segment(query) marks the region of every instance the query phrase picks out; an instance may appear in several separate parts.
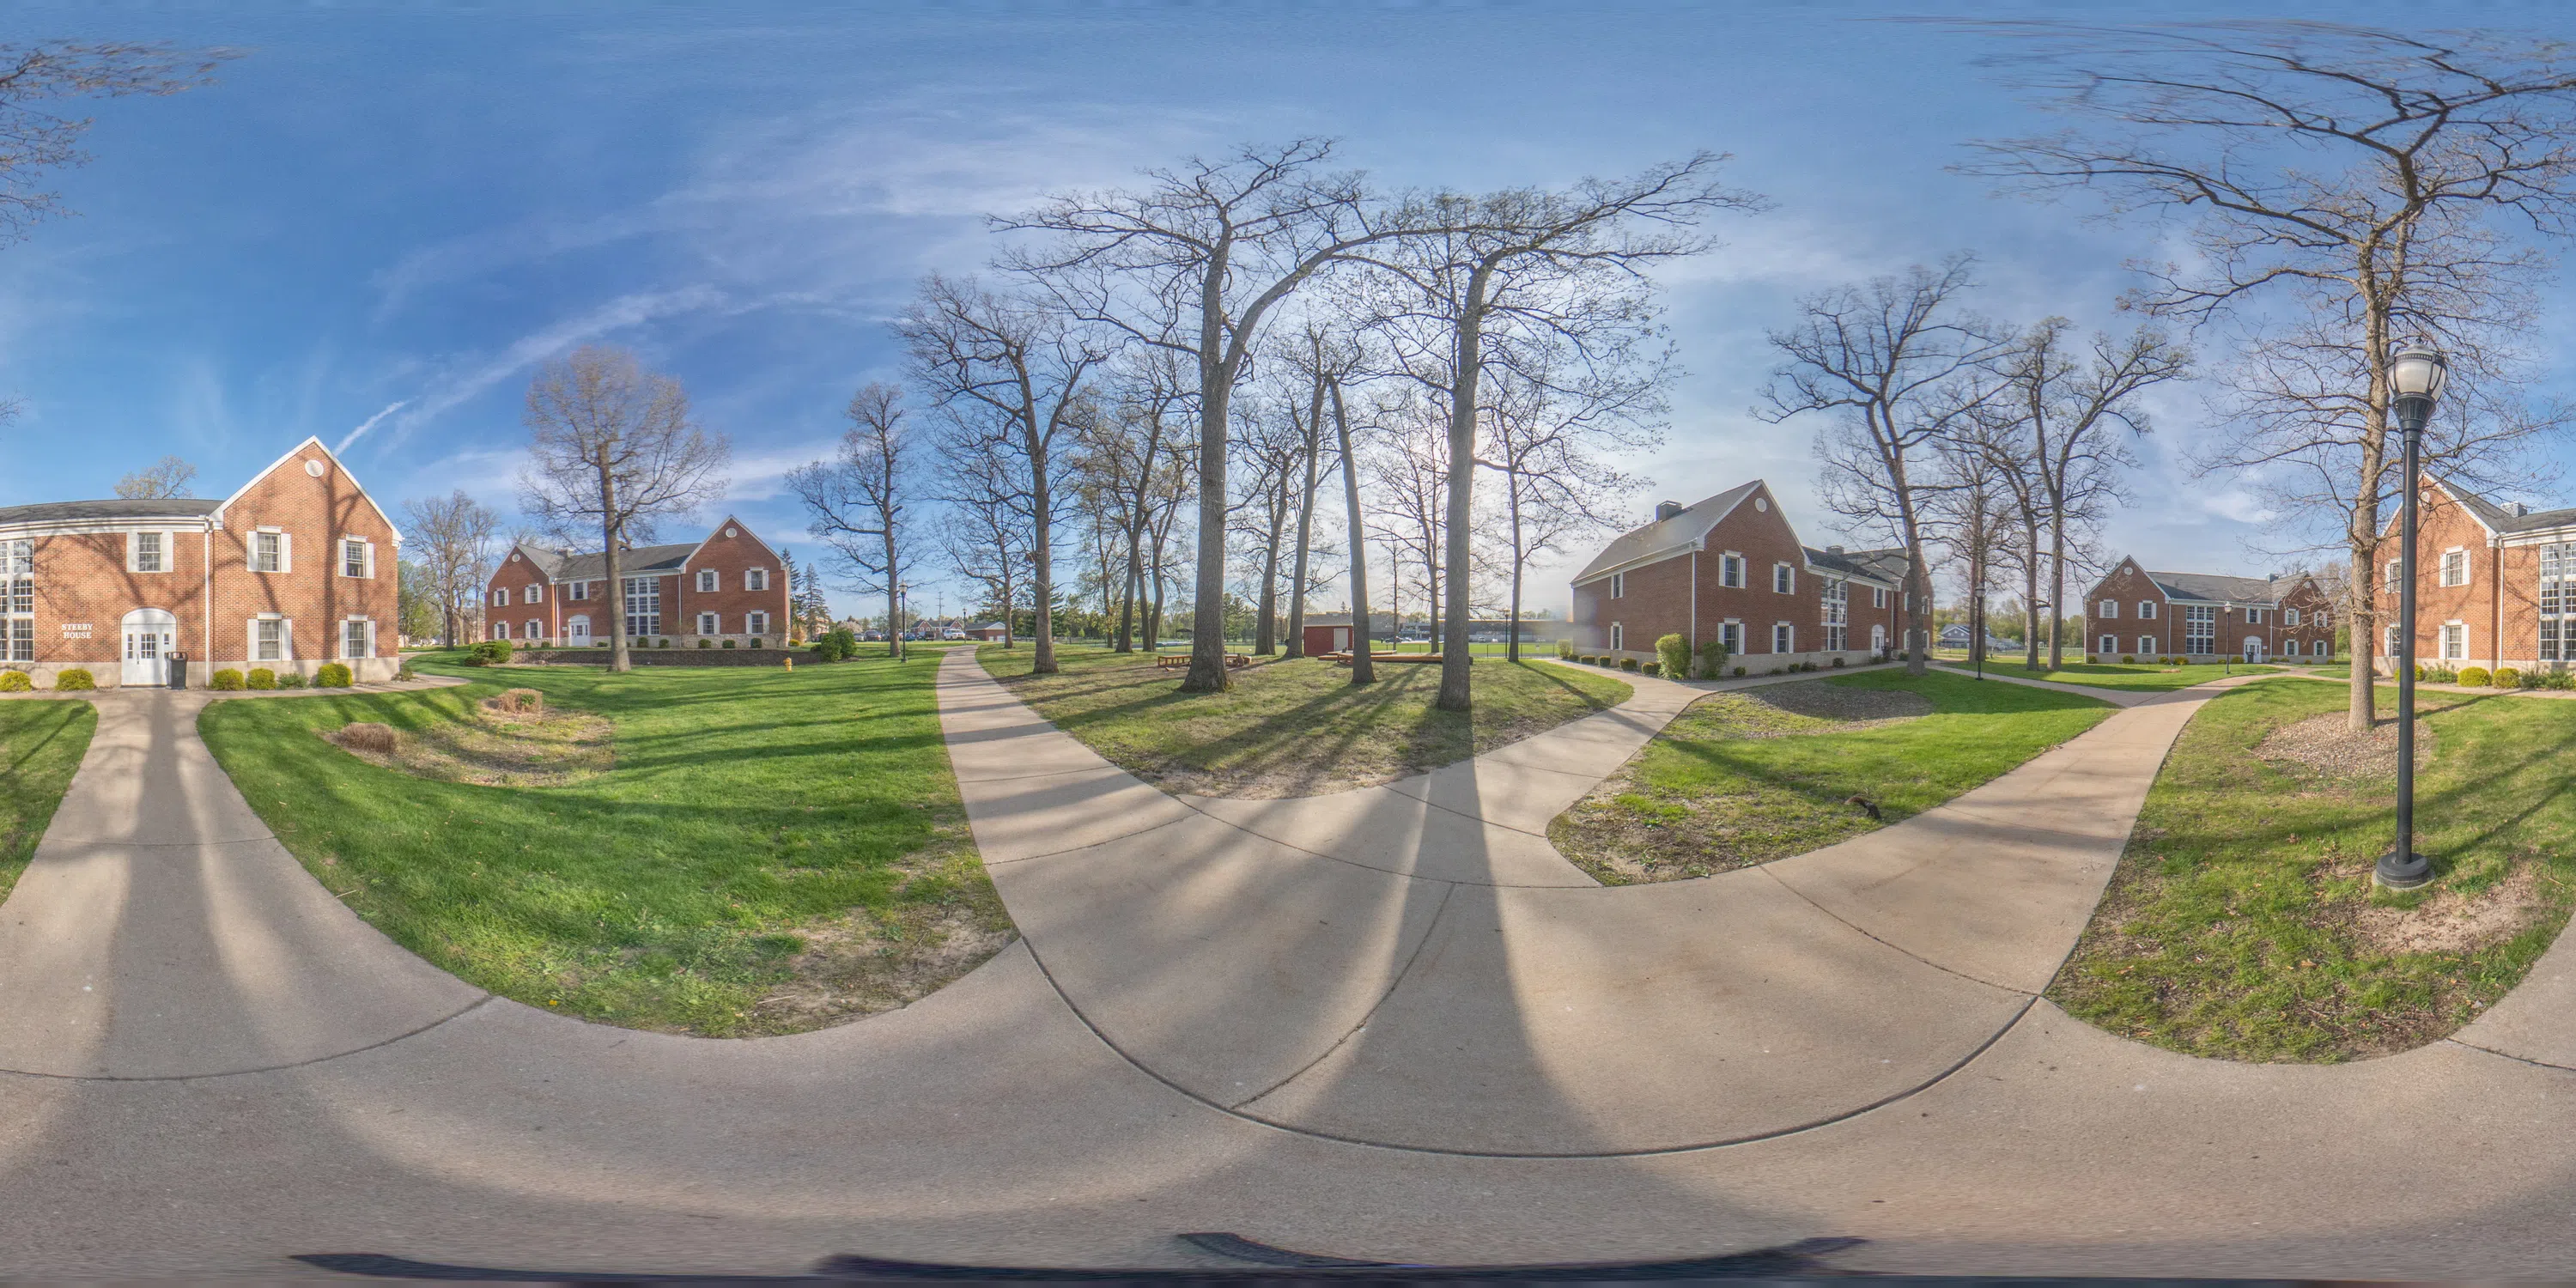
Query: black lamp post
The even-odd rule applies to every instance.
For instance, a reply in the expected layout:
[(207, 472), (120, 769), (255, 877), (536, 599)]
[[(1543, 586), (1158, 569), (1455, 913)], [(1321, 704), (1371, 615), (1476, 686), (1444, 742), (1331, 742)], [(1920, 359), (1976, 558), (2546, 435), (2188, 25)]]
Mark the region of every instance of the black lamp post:
[(2419, 888), (2431, 879), (2429, 860), (2413, 850), (2413, 778), (2418, 496), (2420, 489), (2420, 455), (2422, 434), (2447, 377), (2447, 361), (2440, 352), (2419, 342), (2403, 346), (2389, 357), (2387, 371), (2391, 404), (2402, 434), (2404, 458), (2404, 492), (2401, 504), (2401, 588), (2399, 645), (2393, 661), (2398, 673), (2397, 799), (2394, 847), (2375, 864), (2375, 882), (2385, 888), (2401, 890)]

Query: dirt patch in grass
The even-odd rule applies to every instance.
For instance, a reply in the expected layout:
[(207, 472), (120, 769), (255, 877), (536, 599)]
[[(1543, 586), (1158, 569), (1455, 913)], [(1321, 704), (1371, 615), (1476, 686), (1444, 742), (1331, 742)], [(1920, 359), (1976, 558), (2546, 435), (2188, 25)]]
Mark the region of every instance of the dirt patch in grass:
[[(1934, 705), (1920, 694), (1898, 689), (1874, 689), (1835, 685), (1819, 680), (1762, 686), (1733, 695), (1722, 695), (1703, 701), (1717, 701), (1723, 698), (1756, 703), (1831, 726), (1811, 732), (1845, 732), (1900, 723), (1930, 714)], [(1754, 737), (1780, 736), (1777, 731), (1748, 729), (1743, 736)]]
[[(2351, 935), (2367, 950), (2384, 954), (2472, 953), (2508, 942), (2548, 916), (2553, 906), (2538, 865), (2522, 862), (2502, 878), (2475, 891), (2441, 887), (2408, 906), (2348, 903), (2344, 907)], [(2372, 863), (2357, 862), (2319, 865), (2320, 875), (2329, 880), (2365, 885), (2371, 880)]]
[[(784, 963), (789, 978), (770, 987), (750, 1010), (744, 1034), (801, 1032), (908, 1006), (975, 968), (1016, 939), (1014, 926), (982, 871), (962, 824), (899, 864), (899, 882), (895, 904), (883, 910), (858, 910), (810, 923), (781, 938), (797, 941)], [(927, 898), (915, 900), (924, 886), (938, 886)]]
[(398, 729), (383, 723), (359, 722), (320, 735), (346, 751), (373, 764), (440, 781), (489, 786), (562, 787), (592, 779), (612, 768), (612, 721), (580, 712), (543, 710), (542, 701), (530, 702), (512, 695), (534, 691), (514, 690), (482, 701), (465, 721), (437, 724), (425, 730)]
[[(2393, 721), (2377, 723), (2366, 735), (2350, 731), (2347, 714), (2338, 710), (2285, 724), (2265, 737), (2255, 751), (2264, 760), (2298, 766), (2326, 779), (2341, 782), (2373, 778), (2395, 778), (2399, 725)], [(2415, 727), (2414, 762), (2419, 774), (2434, 755), (2434, 736), (2429, 722), (2419, 715)]]

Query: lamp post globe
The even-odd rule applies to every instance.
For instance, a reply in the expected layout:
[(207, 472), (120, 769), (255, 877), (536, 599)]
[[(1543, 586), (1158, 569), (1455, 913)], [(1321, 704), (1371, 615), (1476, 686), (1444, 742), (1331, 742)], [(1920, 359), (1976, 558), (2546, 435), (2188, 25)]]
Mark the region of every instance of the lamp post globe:
[(2402, 345), (2388, 356), (2386, 374), (2390, 410), (2397, 419), (2403, 442), (2403, 494), (2401, 500), (2401, 572), (2398, 644), (2391, 661), (2398, 680), (2397, 789), (2394, 845), (2376, 863), (2374, 878), (2378, 886), (2398, 890), (2417, 889), (2431, 880), (2430, 860), (2413, 849), (2414, 710), (2418, 523), (2422, 435), (2447, 380), (2447, 360), (2441, 352), (2419, 341)]

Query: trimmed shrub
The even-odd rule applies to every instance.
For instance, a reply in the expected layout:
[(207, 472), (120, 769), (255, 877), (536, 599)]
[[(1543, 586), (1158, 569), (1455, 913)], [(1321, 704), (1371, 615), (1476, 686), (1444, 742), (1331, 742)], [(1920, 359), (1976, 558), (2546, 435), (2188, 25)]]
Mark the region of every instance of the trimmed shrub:
[(1689, 644), (1679, 633), (1663, 635), (1656, 642), (1655, 649), (1660, 673), (1678, 677), (1687, 675), (1691, 658)]
[(705, 650), (712, 649), (714, 645), (713, 641), (702, 637), (697, 641), (696, 646), (698, 649)]
[(278, 687), (276, 672), (269, 667), (254, 668), (247, 672), (246, 681), (247, 688), (251, 690), (273, 690)]
[(26, 672), (18, 670), (0, 671), (0, 692), (27, 692), (33, 690), (34, 686), (32, 679)]
[(2120, 658), (2123, 664), (2135, 664), (2137, 660), (2134, 655), (2124, 655)]
[(744, 646), (748, 649), (759, 649), (763, 647), (763, 640), (759, 637), (755, 636), (747, 639)]
[(95, 677), (88, 669), (75, 667), (67, 669), (57, 674), (53, 688), (58, 691), (92, 691), (96, 689)]
[(417, 679), (417, 675), (408, 659), (404, 659), (399, 664), (395, 680), (399, 682), (410, 682)]
[(1557, 643), (1556, 650), (1556, 656), (1561, 660), (1569, 660), (1575, 658), (1576, 654), (1573, 646), (1569, 640), (1560, 639)]
[(212, 673), (209, 680), (209, 687), (214, 690), (223, 691), (241, 691), (247, 686), (243, 672), (237, 669), (225, 668)]
[[(722, 641), (721, 648), (727, 650), (731, 650), (737, 648), (737, 642), (729, 638)], [(704, 642), (702, 641), (702, 647)]]
[(1747, 675), (1747, 667), (1740, 665), (1734, 667), (1732, 672), (1734, 676), (1741, 677)]
[(279, 673), (277, 687), (281, 689), (302, 689), (308, 687), (309, 683), (307, 679), (300, 671), (288, 670)]
[(1653, 676), (1660, 674), (1662, 664), (1658, 661), (1646, 661), (1638, 668), (1643, 675)]
[(672, 647), (671, 642), (668, 638), (659, 638), (652, 647), (660, 649), (668, 649)]
[(2514, 689), (2524, 687), (2525, 677), (2520, 669), (2512, 667), (2499, 667), (2492, 674), (2492, 685), (2497, 688)]
[(2473, 687), (2487, 687), (2490, 683), (2492, 676), (2486, 667), (2470, 666), (2461, 669), (2457, 674), (2457, 683)]
[(330, 662), (319, 667), (315, 676), (315, 684), (320, 687), (350, 687), (354, 681), (353, 671), (347, 665), (337, 662)]
[(1696, 651), (1695, 669), (1692, 673), (1694, 678), (1713, 679), (1724, 675), (1731, 655), (1726, 645), (1720, 640), (1711, 640), (1699, 644)]
[(1632, 658), (1621, 658), (1619, 662), (1619, 668), (1625, 671), (1634, 672), (1638, 671), (1642, 668), (1639, 660)]
[(2553, 671), (2537, 675), (2537, 687), (2550, 690), (2576, 690), (2576, 672), (2560, 671)]
[(485, 666), (509, 663), (513, 656), (513, 644), (504, 638), (476, 642), (468, 649), (465, 664), (471, 666)]
[(1831, 660), (1831, 666), (1838, 669), (1846, 666), (1846, 659), (1840, 656), (1838, 656)]

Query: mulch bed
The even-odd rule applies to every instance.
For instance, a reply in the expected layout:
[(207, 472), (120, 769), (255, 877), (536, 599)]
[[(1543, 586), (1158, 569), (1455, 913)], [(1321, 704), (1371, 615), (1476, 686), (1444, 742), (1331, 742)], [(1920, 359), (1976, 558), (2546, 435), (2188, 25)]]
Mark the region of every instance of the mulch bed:
[[(2346, 712), (2329, 712), (2281, 726), (2266, 737), (2255, 752), (2262, 759), (2295, 764), (2328, 778), (2345, 780), (2376, 777), (2395, 778), (2399, 725), (2394, 720), (2378, 723), (2366, 734), (2358, 735), (2349, 730)], [(2430, 763), (2435, 740), (2428, 722), (2420, 715), (2415, 723), (2414, 762), (2419, 773)]]

